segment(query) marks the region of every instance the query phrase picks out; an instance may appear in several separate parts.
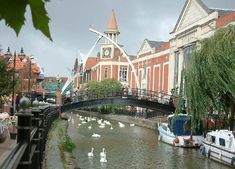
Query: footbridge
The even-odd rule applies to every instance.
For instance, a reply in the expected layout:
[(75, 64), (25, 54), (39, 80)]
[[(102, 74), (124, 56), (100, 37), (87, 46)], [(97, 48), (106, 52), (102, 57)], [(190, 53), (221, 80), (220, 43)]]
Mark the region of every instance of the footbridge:
[(109, 105), (113, 104), (118, 105), (124, 105), (133, 106), (151, 109), (151, 110), (155, 110), (160, 113), (167, 114), (171, 114), (169, 113), (174, 112), (175, 108), (173, 104), (173, 101), (171, 96), (163, 93), (164, 92), (156, 92), (148, 90), (138, 89), (128, 89), (124, 88), (124, 89), (117, 90), (113, 90), (87, 91), (79, 92), (77, 96), (72, 99), (73, 101), (69, 103), (67, 103), (61, 106), (61, 111), (69, 111), (79, 109), (86, 107), (90, 107), (100, 105)]

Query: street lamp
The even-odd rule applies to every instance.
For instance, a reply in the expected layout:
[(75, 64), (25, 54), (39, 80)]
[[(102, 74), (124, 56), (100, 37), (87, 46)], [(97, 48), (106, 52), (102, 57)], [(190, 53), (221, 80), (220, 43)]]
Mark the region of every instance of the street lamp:
[(60, 85), (62, 81), (61, 76), (60, 78), (59, 73), (56, 77), (57, 83), (57, 90), (60, 90)]
[(28, 62), (29, 66), (29, 70), (28, 83), (28, 96), (30, 96), (30, 84), (31, 78), (32, 64), (32, 60), (35, 59), (31, 56), (33, 56), (32, 54), (29, 58), (29, 64)]
[(12, 94), (12, 109), (11, 114), (14, 115), (15, 111), (15, 74), (16, 60), (16, 52), (14, 52), (13, 67), (13, 86), (12, 91), (13, 89)]

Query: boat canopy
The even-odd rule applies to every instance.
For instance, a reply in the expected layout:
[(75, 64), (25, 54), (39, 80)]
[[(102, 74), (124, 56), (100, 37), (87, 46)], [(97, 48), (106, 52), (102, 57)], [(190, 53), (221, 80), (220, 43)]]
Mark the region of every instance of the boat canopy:
[[(189, 136), (191, 133), (191, 119), (192, 119), (190, 115), (182, 114), (178, 114), (180, 115), (177, 115), (169, 117), (168, 122), (169, 127), (174, 134), (178, 136)], [(195, 132), (194, 130), (193, 135), (202, 135), (203, 131), (202, 132), (202, 127), (198, 128), (200, 129), (195, 129)]]

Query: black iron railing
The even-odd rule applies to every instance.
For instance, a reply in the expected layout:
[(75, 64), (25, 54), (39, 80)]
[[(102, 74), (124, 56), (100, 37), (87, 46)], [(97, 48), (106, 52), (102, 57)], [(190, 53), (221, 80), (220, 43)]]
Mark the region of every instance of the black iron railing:
[(167, 94), (163, 92), (157, 92), (149, 90), (133, 88), (127, 89), (129, 88), (123, 88), (121, 89), (102, 90), (87, 90), (79, 92), (78, 95), (73, 98), (73, 102), (76, 102), (90, 100), (94, 99), (111, 98), (121, 98), (130, 97), (142, 100), (147, 100), (165, 104), (169, 104), (171, 102), (171, 98), (172, 96)]
[(17, 143), (11, 152), (6, 159), (1, 165), (0, 168), (3, 169), (41, 169), (43, 164), (45, 146), (46, 144), (48, 133), (54, 120), (58, 119), (60, 113), (60, 109), (58, 106), (50, 107), (39, 107), (36, 105), (32, 108), (29, 107), (30, 103), (28, 99), (24, 98), (26, 100), (21, 100), (21, 107), (20, 111), (15, 115), (18, 117), (17, 136)]

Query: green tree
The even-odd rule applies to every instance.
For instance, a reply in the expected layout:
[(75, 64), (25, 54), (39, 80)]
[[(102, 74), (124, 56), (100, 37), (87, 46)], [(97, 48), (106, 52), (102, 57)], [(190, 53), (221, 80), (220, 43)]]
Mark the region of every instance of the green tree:
[[(230, 114), (231, 117), (234, 118), (235, 110), (235, 26), (230, 26), (225, 28), (222, 28), (216, 31), (215, 35), (209, 38), (202, 41), (201, 44), (200, 49), (196, 51), (192, 54), (190, 64), (183, 74), (184, 88), (185, 93), (187, 100), (187, 106), (188, 112), (193, 115), (194, 128), (197, 121), (203, 117), (210, 107), (217, 111), (221, 114)], [(232, 127), (232, 124), (229, 125)]]
[(89, 95), (86, 97), (92, 98), (90, 97), (104, 96), (104, 94), (106, 95), (111, 94), (111, 91), (121, 91), (122, 87), (122, 84), (120, 82), (113, 79), (107, 79), (100, 82), (94, 81), (89, 81), (84, 87), (80, 89), (80, 93), (88, 94)]
[(11, 70), (7, 70), (7, 63), (2, 61), (0, 61), (0, 101), (3, 96), (7, 96), (12, 93), (13, 85), (15, 85), (11, 79), (12, 79), (13, 71)]
[(49, 22), (50, 18), (48, 17), (47, 12), (45, 8), (45, 5), (44, 0), (0, 0), (0, 21), (5, 19), (5, 24), (13, 29), (16, 33), (18, 35), (21, 29), (24, 24), (25, 18), (26, 7), (29, 6), (31, 11), (32, 19), (33, 24), (34, 28), (39, 30), (47, 37), (51, 40), (52, 40), (49, 28)]

